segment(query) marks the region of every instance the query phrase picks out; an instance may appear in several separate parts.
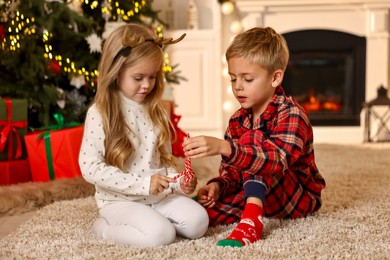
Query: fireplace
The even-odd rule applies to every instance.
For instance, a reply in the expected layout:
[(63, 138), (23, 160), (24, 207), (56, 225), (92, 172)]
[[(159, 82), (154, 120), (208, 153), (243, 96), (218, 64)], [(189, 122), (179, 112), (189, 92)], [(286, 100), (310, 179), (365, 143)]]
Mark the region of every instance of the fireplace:
[[(360, 143), (364, 141), (364, 110), (362, 103), (374, 99), (377, 94), (377, 88), (381, 85), (390, 87), (390, 1), (376, 0), (340, 0), (336, 1), (322, 0), (235, 0), (244, 30), (255, 26), (272, 27), (287, 38), (292, 59), (287, 70), (283, 85), (287, 92), (300, 99), (309, 111), (309, 115), (313, 124), (315, 142), (338, 143)], [(317, 83), (313, 83), (317, 78), (322, 78)], [(308, 34), (314, 35), (302, 40)]]
[(290, 59), (286, 71), (284, 80), (282, 84), (287, 94), (292, 96), (307, 110), (313, 126), (356, 126), (360, 125), (360, 114), (365, 97), (365, 60), (366, 42), (365, 38), (342, 32), (330, 30), (301, 30), (283, 34), (290, 48)]

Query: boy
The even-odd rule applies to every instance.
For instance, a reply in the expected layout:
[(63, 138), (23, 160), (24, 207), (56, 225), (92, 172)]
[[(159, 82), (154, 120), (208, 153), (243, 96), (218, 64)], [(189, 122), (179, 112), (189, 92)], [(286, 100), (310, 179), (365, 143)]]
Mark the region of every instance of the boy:
[(326, 183), (316, 167), (313, 146), (313, 132), (307, 114), (295, 100), (286, 96), (281, 85), (289, 56), (289, 52), (285, 39), (271, 28), (262, 28), (256, 27), (237, 35), (226, 53), (233, 92), (241, 107), (230, 119), (225, 135), (225, 140), (206, 136), (200, 136), (187, 139), (183, 144), (185, 155), (191, 158), (198, 158), (220, 154), (222, 159), (218, 177), (210, 180), (197, 194), (198, 202), (207, 209), (211, 225), (228, 224), (240, 221), (233, 232), (225, 239), (218, 242), (219, 246), (240, 247), (261, 240), (263, 225), (262, 220), (264, 216), (271, 218), (293, 218), (304, 217), (318, 210), (321, 206), (321, 192)]

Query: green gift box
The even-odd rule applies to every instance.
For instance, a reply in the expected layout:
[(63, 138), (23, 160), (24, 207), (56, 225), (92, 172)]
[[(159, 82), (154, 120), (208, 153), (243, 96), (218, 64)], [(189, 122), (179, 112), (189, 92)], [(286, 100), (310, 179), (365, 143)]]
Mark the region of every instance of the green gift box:
[(27, 124), (28, 110), (28, 105), (27, 100), (23, 99), (0, 98), (0, 161), (27, 158), (27, 154), (24, 141), (24, 136), (26, 135), (28, 123)]

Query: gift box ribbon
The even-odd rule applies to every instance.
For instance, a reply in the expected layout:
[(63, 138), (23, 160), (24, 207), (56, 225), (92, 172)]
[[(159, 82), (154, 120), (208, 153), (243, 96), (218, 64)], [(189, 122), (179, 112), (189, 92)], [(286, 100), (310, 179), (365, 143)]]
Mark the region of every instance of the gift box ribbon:
[(38, 130), (49, 130), (38, 135), (37, 140), (43, 138), (44, 140), (46, 155), (48, 169), (50, 180), (54, 180), (55, 178), (54, 168), (53, 161), (53, 157), (51, 147), (50, 136), (51, 132), (57, 130), (61, 130), (67, 128), (75, 127), (80, 125), (80, 123), (76, 122), (72, 122), (65, 124), (64, 122), (64, 118), (62, 114), (56, 113), (58, 114), (54, 114), (54, 118), (57, 124), (41, 128)]
[[(7, 113), (7, 120), (0, 120), (0, 126), (5, 126), (0, 132), (0, 152), (4, 150), (7, 141), (8, 139), (8, 159), (17, 159), (22, 156), (22, 147), (21, 138), (16, 128), (27, 128), (27, 121), (20, 121), (12, 122), (12, 100), (8, 98), (5, 98), (6, 107)], [(15, 157), (13, 149), (14, 143), (13, 136), (15, 135), (17, 142)]]

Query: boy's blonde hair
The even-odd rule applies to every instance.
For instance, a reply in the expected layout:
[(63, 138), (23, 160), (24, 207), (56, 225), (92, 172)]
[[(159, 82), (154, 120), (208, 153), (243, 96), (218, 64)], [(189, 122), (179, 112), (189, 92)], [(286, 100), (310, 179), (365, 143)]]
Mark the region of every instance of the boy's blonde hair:
[(289, 58), (289, 52), (287, 44), (283, 36), (279, 34), (273, 29), (269, 27), (264, 28), (258, 27), (254, 27), (236, 36), (226, 52), (226, 60), (235, 57), (243, 58), (259, 65), (271, 73), (279, 69), (285, 71)]
[[(156, 37), (150, 29), (142, 25), (136, 24), (126, 24), (115, 29), (109, 36), (104, 44), (101, 59), (99, 65), (99, 74), (96, 95), (94, 101), (102, 116), (105, 139), (104, 143), (105, 149), (104, 159), (107, 164), (115, 166), (125, 172), (126, 162), (133, 152), (133, 147), (128, 137), (130, 129), (125, 122), (124, 115), (121, 109), (120, 89), (117, 83), (120, 72), (126, 68), (133, 66), (141, 60), (146, 61), (156, 62), (161, 64), (161, 69), (157, 76), (155, 86), (145, 99), (145, 103), (152, 121), (160, 130), (157, 146), (159, 153), (160, 151), (162, 165), (171, 166), (175, 165), (174, 157), (166, 150), (168, 143), (170, 146), (171, 140), (170, 121), (161, 103), (164, 87), (163, 60), (164, 55), (162, 50), (153, 39)], [(133, 47), (125, 46), (123, 44), (128, 38), (129, 33), (133, 39), (142, 39), (146, 41)], [(121, 55), (126, 48), (131, 52), (126, 54)]]

